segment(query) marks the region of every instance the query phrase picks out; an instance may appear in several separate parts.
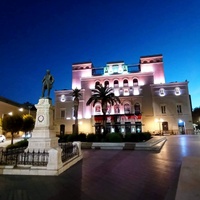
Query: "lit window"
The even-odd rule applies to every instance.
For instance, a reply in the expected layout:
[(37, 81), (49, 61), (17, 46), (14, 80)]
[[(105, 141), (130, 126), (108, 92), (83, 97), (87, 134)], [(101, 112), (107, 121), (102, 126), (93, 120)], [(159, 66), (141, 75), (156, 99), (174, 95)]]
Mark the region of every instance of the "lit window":
[(180, 114), (182, 113), (182, 107), (179, 103), (177, 106), (177, 113)]
[(162, 114), (166, 114), (166, 106), (165, 105), (161, 105), (161, 112)]
[(95, 113), (99, 113), (98, 114), (101, 112), (101, 106), (100, 105), (96, 105), (95, 108)]
[(181, 94), (180, 89), (179, 87), (176, 87), (174, 91), (175, 95), (178, 96)]
[(120, 106), (121, 105), (118, 104), (114, 105), (114, 112), (115, 114), (119, 114), (120, 112)]
[(160, 88), (159, 93), (160, 96), (165, 96), (165, 92), (164, 88)]
[(125, 114), (129, 114), (131, 111), (130, 104), (126, 103), (125, 105), (124, 103), (124, 112)]
[(105, 113), (110, 114), (111, 112), (111, 106), (109, 105), (107, 105), (107, 112)]

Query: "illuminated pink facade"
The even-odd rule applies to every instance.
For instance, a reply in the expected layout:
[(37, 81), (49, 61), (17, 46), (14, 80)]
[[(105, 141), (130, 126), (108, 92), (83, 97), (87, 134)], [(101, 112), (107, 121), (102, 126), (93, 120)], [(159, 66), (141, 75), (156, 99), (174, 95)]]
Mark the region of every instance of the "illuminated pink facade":
[[(193, 131), (191, 112), (191, 107), (187, 81), (181, 82), (165, 83), (165, 78), (163, 64), (163, 55), (154, 55), (152, 56), (141, 56), (138, 64), (132, 65), (127, 65), (124, 61), (108, 62), (103, 68), (95, 68), (91, 62), (83, 63), (74, 63), (72, 66), (72, 89), (76, 88), (81, 89), (82, 95), (82, 99), (80, 100), (78, 116), (79, 116), (79, 132), (92, 133), (102, 130), (98, 129), (102, 119), (101, 107), (99, 103), (94, 107), (85, 105), (87, 101), (91, 96), (91, 89), (94, 89), (96, 84), (102, 84), (113, 89), (114, 94), (120, 98), (122, 105), (109, 106), (107, 113), (107, 126), (109, 132), (120, 132), (124, 134), (127, 132), (135, 133), (143, 131), (149, 131), (153, 133), (161, 132), (170, 133), (189, 133)], [(63, 131), (66, 133), (72, 133), (72, 124), (74, 123), (73, 114), (73, 100), (70, 94), (71, 90), (60, 90), (55, 92), (56, 99), (55, 106), (55, 119), (57, 132)], [(66, 128), (62, 130), (61, 126)]]

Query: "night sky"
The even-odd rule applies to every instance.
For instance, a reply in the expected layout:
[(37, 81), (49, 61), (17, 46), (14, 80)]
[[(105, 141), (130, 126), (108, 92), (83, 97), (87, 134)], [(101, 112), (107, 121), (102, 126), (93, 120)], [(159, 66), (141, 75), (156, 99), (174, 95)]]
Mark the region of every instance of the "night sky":
[(46, 72), (46, 68), (50, 70), (55, 79), (55, 83), (50, 95), (54, 100), (54, 90), (67, 89), (71, 89), (71, 85), (72, 63), (91, 61), (95, 67), (104, 67), (107, 62), (123, 60), (127, 64), (134, 64), (139, 62), (140, 56), (159, 54), (163, 54), (165, 74), (166, 82), (183, 81), (188, 80), (190, 93), (192, 97), (193, 108), (200, 106), (199, 98), (200, 94), (200, 77), (199, 73), (200, 57), (200, 0), (169, 0), (165, 1), (155, 0), (0, 0), (0, 83), (0, 95), (20, 103), (28, 102), (36, 104), (41, 95), (42, 85), (42, 79)]

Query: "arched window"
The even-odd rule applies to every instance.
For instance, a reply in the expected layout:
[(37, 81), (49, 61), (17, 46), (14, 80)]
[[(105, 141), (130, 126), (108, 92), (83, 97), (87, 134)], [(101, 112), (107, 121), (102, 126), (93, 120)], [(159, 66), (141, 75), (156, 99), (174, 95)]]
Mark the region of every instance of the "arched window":
[(123, 86), (126, 87), (128, 86), (128, 81), (129, 80), (125, 79), (123, 81)]
[(105, 87), (109, 87), (109, 81), (105, 81), (104, 84)]
[(95, 89), (99, 84), (100, 86), (100, 82), (98, 80), (95, 84)]
[(131, 112), (131, 107), (129, 103), (125, 103), (124, 106), (124, 113), (126, 114), (130, 114)]
[(119, 104), (115, 104), (114, 107), (114, 112), (115, 114), (119, 114), (120, 112), (120, 105)]
[(135, 103), (134, 107), (135, 113), (135, 115), (137, 115), (141, 114), (140, 105), (139, 103)]
[(138, 86), (138, 81), (135, 77), (133, 80), (133, 86)]
[(111, 112), (111, 105), (108, 104), (107, 107), (107, 112), (105, 113), (110, 114)]
[(114, 87), (119, 87), (119, 83), (118, 80), (115, 80), (114, 83)]

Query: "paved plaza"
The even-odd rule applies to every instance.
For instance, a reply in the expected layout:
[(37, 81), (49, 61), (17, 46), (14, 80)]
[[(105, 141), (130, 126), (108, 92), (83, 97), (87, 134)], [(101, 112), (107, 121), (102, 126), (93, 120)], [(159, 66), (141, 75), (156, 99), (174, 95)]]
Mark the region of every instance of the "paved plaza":
[(33, 176), (18, 176), (0, 175), (0, 200), (56, 200), (60, 199), (83, 200), (174, 200), (175, 198), (179, 175), (181, 166), (182, 158), (186, 156), (200, 156), (200, 135), (178, 135), (176, 136), (167, 136), (167, 140), (160, 152), (147, 151), (115, 150), (83, 150), (83, 160), (78, 163), (60, 175), (55, 177)]

